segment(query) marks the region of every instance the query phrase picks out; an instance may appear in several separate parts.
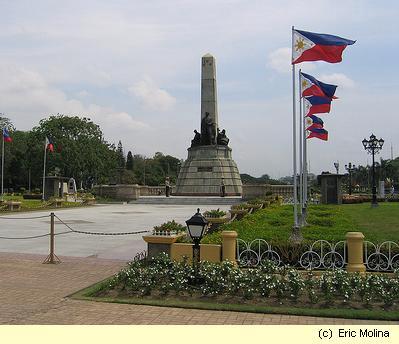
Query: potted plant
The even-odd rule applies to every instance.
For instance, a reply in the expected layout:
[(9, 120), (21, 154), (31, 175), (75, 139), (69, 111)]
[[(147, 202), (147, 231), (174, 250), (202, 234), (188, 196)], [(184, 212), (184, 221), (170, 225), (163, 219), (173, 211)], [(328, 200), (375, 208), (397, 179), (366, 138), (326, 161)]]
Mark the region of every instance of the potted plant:
[(211, 233), (217, 230), (220, 225), (229, 221), (228, 217), (226, 215), (228, 214), (224, 211), (222, 210), (218, 209), (208, 210), (210, 211), (205, 211), (203, 214), (205, 218), (209, 223), (208, 229), (207, 233)]
[(249, 201), (248, 200), (248, 204), (252, 207), (252, 209), (255, 211), (263, 208), (263, 200), (262, 200), (258, 198), (254, 199), (253, 199)]
[(226, 212), (221, 210), (218, 208), (219, 209), (215, 209), (209, 210), (204, 212), (204, 217), (209, 221), (213, 220), (218, 219), (226, 218)]
[(186, 233), (186, 227), (172, 220), (164, 223), (158, 226), (155, 226), (152, 231), (152, 235), (163, 236), (171, 236), (181, 234), (182, 232)]
[(84, 204), (89, 205), (94, 205), (96, 202), (96, 200), (93, 194), (89, 193), (81, 193), (83, 194), (78, 194), (78, 198), (80, 197)]
[(245, 216), (249, 212), (249, 208), (247, 204), (245, 203), (242, 203), (231, 206), (230, 214), (231, 212), (231, 217), (233, 217), (235, 216), (238, 220)]
[(148, 257), (154, 257), (163, 252), (170, 255), (171, 251), (171, 245), (184, 236), (186, 231), (186, 227), (173, 220), (164, 223), (158, 226), (155, 226), (152, 231), (152, 234), (150, 235), (143, 236), (143, 240), (147, 243), (147, 247)]

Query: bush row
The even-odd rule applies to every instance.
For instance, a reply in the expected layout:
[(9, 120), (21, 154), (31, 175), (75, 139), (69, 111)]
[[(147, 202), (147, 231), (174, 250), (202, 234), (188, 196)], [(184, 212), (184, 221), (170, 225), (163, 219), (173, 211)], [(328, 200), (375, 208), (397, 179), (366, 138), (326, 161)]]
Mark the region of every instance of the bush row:
[(384, 307), (389, 307), (399, 300), (399, 275), (396, 274), (392, 277), (376, 274), (368, 274), (364, 276), (357, 274), (349, 274), (343, 270), (326, 271), (316, 278), (311, 271), (303, 273), (289, 267), (277, 268), (271, 263), (256, 269), (238, 269), (231, 263), (226, 261), (220, 264), (205, 262), (200, 263), (197, 274), (192, 266), (184, 262), (177, 263), (170, 260), (167, 255), (162, 254), (148, 262), (142, 260), (129, 263), (127, 267), (119, 272), (114, 278), (107, 283), (106, 288), (129, 294), (141, 296), (155, 294), (164, 296), (168, 294), (212, 297), (217, 296), (238, 297), (244, 299), (262, 299), (275, 297), (280, 304), (285, 300), (298, 301), (298, 299), (305, 300), (311, 303), (325, 302), (330, 305), (339, 300), (343, 302), (361, 302), (366, 305), (382, 302)]

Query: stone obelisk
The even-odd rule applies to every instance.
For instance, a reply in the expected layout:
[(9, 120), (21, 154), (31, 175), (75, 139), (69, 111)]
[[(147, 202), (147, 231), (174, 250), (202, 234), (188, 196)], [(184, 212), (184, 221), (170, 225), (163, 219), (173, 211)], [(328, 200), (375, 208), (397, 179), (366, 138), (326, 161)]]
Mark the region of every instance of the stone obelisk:
[(224, 130), (220, 131), (219, 128), (217, 104), (216, 71), (215, 59), (211, 54), (207, 54), (202, 57), (201, 78), (201, 128), (200, 133), (195, 130), (195, 135), (191, 142), (191, 146), (188, 150), (188, 157), (181, 167), (175, 189), (173, 195), (190, 196), (242, 196), (242, 184), (237, 166), (233, 160), (231, 155), (232, 149), (228, 146), (229, 140), (226, 135)]
[(216, 62), (214, 57), (211, 54), (207, 54), (202, 57), (201, 84), (201, 122), (207, 113), (208, 113), (217, 130), (218, 126), (217, 94), (216, 79)]

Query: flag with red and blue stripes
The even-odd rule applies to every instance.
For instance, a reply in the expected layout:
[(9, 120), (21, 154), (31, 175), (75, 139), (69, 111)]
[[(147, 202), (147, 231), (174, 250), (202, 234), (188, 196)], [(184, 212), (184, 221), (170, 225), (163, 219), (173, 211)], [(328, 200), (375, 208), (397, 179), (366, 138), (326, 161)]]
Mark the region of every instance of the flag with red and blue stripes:
[(323, 61), (331, 63), (337, 63), (342, 61), (342, 54), (345, 48), (349, 45), (353, 45), (356, 41), (328, 34), (323, 34), (310, 32), (299, 30), (293, 30), (292, 47), (292, 64), (295, 64), (307, 61)]
[(3, 141), (6, 142), (12, 142), (12, 139), (7, 128), (3, 128)]
[(325, 113), (329, 113), (330, 112), (331, 104), (331, 98), (325, 97), (315, 96), (312, 96), (304, 98), (305, 104), (305, 115), (308, 116), (315, 114)]
[(328, 131), (322, 128), (317, 128), (309, 129), (308, 127), (309, 134), (307, 137), (307, 139), (312, 138), (317, 138), (326, 141), (328, 140)]
[(327, 97), (333, 99), (337, 99), (334, 94), (335, 94), (337, 86), (335, 85), (323, 83), (312, 76), (308, 74), (301, 72), (301, 85), (302, 97), (315, 96)]

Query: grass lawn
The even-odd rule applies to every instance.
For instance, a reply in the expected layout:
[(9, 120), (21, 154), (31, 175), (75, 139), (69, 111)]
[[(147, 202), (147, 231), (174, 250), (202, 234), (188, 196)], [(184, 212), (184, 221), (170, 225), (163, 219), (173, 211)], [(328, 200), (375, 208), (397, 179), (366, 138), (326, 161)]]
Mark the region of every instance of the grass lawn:
[[(377, 243), (389, 240), (399, 242), (399, 203), (395, 202), (385, 202), (379, 204), (378, 208), (371, 208), (370, 203), (339, 205), (310, 205), (308, 211), (308, 226), (302, 228), (302, 233), (306, 241), (313, 241), (322, 239), (334, 242), (345, 240), (345, 234), (350, 231), (357, 231), (361, 232), (365, 235), (365, 239)], [(253, 214), (248, 215), (240, 221), (235, 221), (219, 228), (222, 230), (235, 230), (238, 234), (238, 238), (249, 241), (259, 238), (264, 239), (270, 243), (286, 242), (290, 237), (293, 221), (293, 210), (292, 206), (287, 205), (283, 206), (272, 206), (268, 208), (260, 210)], [(216, 232), (205, 237), (202, 241), (204, 243), (221, 243), (221, 237), (220, 232)]]
[[(18, 196), (14, 195), (14, 196), (5, 195), (4, 198), (5, 201), (14, 200), (12, 201), (17, 201), (21, 202), (21, 211), (30, 211), (50, 209), (54, 209), (55, 207), (52, 203), (51, 201), (45, 201), (33, 199), (23, 199), (23, 196)], [(63, 202), (61, 208), (81, 207), (86, 205), (80, 202)], [(1, 208), (0, 213), (2, 213), (11, 212), (6, 209), (2, 209)]]

